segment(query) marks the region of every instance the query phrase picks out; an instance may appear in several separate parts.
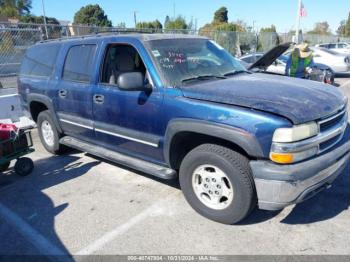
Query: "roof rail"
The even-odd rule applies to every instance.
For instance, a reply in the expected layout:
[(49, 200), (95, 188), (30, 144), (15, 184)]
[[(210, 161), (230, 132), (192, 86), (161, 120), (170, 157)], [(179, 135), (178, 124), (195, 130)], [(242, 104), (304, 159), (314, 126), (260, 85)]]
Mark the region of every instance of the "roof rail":
[(148, 31), (142, 31), (145, 29), (124, 29), (120, 30), (114, 30), (99, 32), (100, 33), (95, 33), (79, 36), (68, 36), (59, 38), (43, 40), (39, 41), (39, 43), (44, 43), (58, 41), (70, 40), (79, 39), (84, 39), (84, 38), (108, 35), (119, 34), (146, 34), (161, 33), (156, 29), (152, 29)]

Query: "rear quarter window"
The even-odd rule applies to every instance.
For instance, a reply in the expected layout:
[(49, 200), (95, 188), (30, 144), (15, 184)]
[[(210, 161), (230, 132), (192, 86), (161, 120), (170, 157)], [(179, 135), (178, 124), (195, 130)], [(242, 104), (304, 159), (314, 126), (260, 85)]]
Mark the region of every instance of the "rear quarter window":
[(96, 45), (90, 44), (86, 45), (80, 45), (72, 46), (69, 50), (67, 54), (63, 71), (63, 76), (62, 76), (64, 80), (82, 82), (89, 82), (91, 78), (91, 74), (93, 66), (93, 62), (95, 54), (96, 49)]
[(21, 66), (20, 75), (27, 76), (49, 77), (52, 75), (56, 62), (57, 56), (59, 52), (61, 46), (57, 44), (53, 45), (39, 45), (29, 48), (26, 53), (23, 59)]

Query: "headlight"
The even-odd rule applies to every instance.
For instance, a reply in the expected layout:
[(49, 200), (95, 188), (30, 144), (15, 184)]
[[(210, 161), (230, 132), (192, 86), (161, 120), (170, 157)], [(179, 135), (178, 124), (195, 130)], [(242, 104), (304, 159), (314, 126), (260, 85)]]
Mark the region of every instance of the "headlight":
[(308, 138), (312, 137), (317, 135), (319, 131), (316, 122), (310, 122), (310, 123), (299, 125), (294, 126), (290, 128), (279, 128), (275, 130), (273, 137), (273, 142), (283, 143), (287, 143), (299, 141)]
[[(319, 130), (317, 122), (311, 122), (305, 124), (297, 125), (290, 128), (279, 128), (275, 130), (273, 137), (272, 145), (270, 154), (270, 158), (273, 162), (281, 164), (289, 164), (301, 161), (311, 157), (317, 154), (319, 149), (318, 146), (306, 148), (307, 149), (298, 148), (299, 141), (313, 137), (319, 134)], [(296, 145), (291, 150), (284, 149), (284, 145)]]

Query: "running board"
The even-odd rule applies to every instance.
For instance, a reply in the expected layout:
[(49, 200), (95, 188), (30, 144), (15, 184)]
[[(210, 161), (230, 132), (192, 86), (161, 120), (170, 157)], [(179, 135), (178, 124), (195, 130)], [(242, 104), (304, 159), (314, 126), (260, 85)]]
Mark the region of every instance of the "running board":
[(120, 153), (95, 145), (86, 142), (69, 136), (66, 136), (60, 139), (60, 143), (69, 147), (74, 148), (80, 151), (86, 152), (88, 153), (107, 160), (118, 163), (142, 172), (167, 180), (176, 178), (177, 174), (175, 170), (162, 166), (132, 157), (124, 155)]

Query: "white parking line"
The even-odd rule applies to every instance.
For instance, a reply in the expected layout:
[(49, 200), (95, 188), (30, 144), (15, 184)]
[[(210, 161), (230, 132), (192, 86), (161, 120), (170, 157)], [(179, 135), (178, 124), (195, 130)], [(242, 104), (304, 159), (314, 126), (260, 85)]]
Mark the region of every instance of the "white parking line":
[[(0, 203), (0, 216), (20, 234), (36, 248), (41, 254), (46, 255), (66, 255), (68, 254), (57, 247), (42, 235), (16, 214), (9, 209), (7, 207)], [(2, 240), (5, 241), (7, 240)]]
[(172, 201), (169, 199), (175, 194), (172, 194), (164, 199), (154, 204), (137, 215), (128, 220), (126, 223), (121, 225), (110, 231), (89, 245), (76, 253), (75, 255), (90, 255), (99, 250), (100, 250), (110, 242), (127, 231), (134, 226), (147, 218), (152, 215), (161, 214), (164, 208), (162, 208), (162, 204), (168, 201)]

